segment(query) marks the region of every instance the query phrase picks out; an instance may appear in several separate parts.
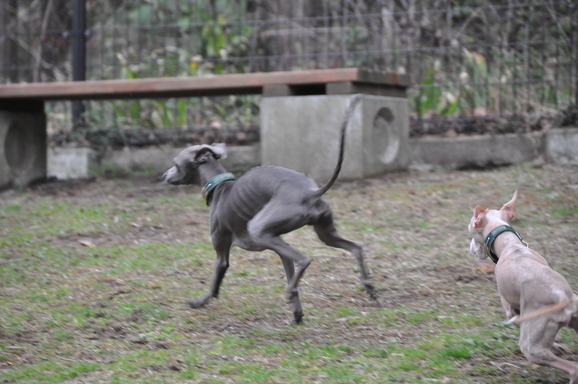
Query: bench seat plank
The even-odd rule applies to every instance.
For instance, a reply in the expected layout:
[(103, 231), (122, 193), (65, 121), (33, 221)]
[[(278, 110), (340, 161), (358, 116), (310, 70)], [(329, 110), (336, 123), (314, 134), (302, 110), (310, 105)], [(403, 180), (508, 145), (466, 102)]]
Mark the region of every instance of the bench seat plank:
[(262, 94), (265, 87), (282, 85), (291, 86), (311, 86), (334, 83), (367, 84), (378, 87), (391, 87), (405, 89), (409, 84), (408, 77), (404, 75), (385, 73), (356, 68), (340, 68), (334, 69), (299, 71), (216, 75), (192, 77), (164, 78), (147, 78), (131, 80), (108, 80), (73, 82), (27, 83), (7, 84), (0, 84), (0, 100), (68, 100), (152, 98), (213, 96), (221, 95)]

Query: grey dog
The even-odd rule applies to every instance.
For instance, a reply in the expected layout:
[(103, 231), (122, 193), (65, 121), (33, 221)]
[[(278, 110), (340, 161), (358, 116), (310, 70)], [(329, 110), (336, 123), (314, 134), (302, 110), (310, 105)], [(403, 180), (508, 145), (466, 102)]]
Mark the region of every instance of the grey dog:
[(221, 283), (229, 266), (230, 249), (234, 245), (249, 251), (273, 250), (281, 257), (288, 283), (286, 298), (291, 304), (295, 323), (302, 322), (303, 314), (298, 291), (298, 283), (312, 259), (288, 245), (280, 236), (307, 225), (313, 226), (320, 240), (330, 246), (347, 250), (354, 254), (360, 267), (361, 279), (365, 289), (371, 298), (375, 298), (375, 291), (365, 266), (362, 246), (340, 236), (335, 228), (331, 208), (322, 197), (331, 187), (338, 177), (343, 161), (345, 134), (349, 118), (361, 96), (357, 94), (351, 101), (342, 125), (339, 158), (332, 177), (320, 188), (303, 174), (278, 166), (257, 166), (236, 180), (217, 160), (226, 154), (224, 144), (197, 145), (186, 148), (174, 160), (174, 166), (163, 175), (163, 180), (171, 184), (198, 184), (204, 186), (202, 193), (210, 210), (210, 227), (212, 243), (217, 255), (211, 287), (207, 293), (189, 300), (188, 304), (194, 308), (202, 307), (212, 298), (218, 296)]

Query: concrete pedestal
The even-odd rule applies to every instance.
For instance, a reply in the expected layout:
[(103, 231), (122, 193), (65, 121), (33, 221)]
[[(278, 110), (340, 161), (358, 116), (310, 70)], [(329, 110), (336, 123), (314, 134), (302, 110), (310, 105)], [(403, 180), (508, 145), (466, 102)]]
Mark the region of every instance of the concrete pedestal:
[(68, 179), (76, 179), (87, 178), (96, 174), (98, 166), (97, 152), (90, 148), (48, 148), (47, 165), (48, 176), (63, 180)]
[[(353, 95), (318, 95), (312, 96), (271, 97), (261, 99), (261, 161), (263, 165), (276, 165), (286, 167), (304, 173), (318, 183), (323, 183), (331, 177), (338, 159), (341, 125)], [(409, 162), (408, 142), (409, 138), (409, 107), (407, 98), (364, 95), (352, 114), (347, 131), (344, 162), (339, 179), (361, 179), (389, 171), (405, 170)]]
[(32, 182), (46, 177), (47, 167), (46, 159), (47, 157), (46, 118), (44, 113), (18, 112), (0, 111), (0, 188), (11, 186), (24, 186)]
[(578, 165), (578, 128), (566, 128), (551, 129), (547, 134), (545, 149), (547, 160), (554, 163), (565, 165)]

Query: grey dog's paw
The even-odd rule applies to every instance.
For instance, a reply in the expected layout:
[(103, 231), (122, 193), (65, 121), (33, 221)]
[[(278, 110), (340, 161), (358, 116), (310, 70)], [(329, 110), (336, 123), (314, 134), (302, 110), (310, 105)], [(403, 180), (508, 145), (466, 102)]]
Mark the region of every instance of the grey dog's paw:
[(303, 314), (299, 315), (301, 316), (294, 317), (294, 320), (292, 322), (293, 325), (299, 325), (303, 324)]
[(375, 290), (373, 286), (366, 286), (366, 291), (369, 296), (372, 300), (377, 300), (377, 295)]

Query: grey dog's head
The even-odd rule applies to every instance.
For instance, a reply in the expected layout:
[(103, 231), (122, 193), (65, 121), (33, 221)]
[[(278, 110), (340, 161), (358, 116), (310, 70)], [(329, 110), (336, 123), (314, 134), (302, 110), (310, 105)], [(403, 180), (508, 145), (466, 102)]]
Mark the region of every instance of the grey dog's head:
[(200, 183), (198, 167), (209, 160), (212, 159), (226, 158), (226, 153), (225, 144), (219, 142), (218, 144), (208, 145), (204, 144), (200, 145), (191, 146), (185, 149), (173, 159), (174, 166), (165, 172), (162, 178), (165, 182), (175, 185), (184, 184), (196, 184)]

